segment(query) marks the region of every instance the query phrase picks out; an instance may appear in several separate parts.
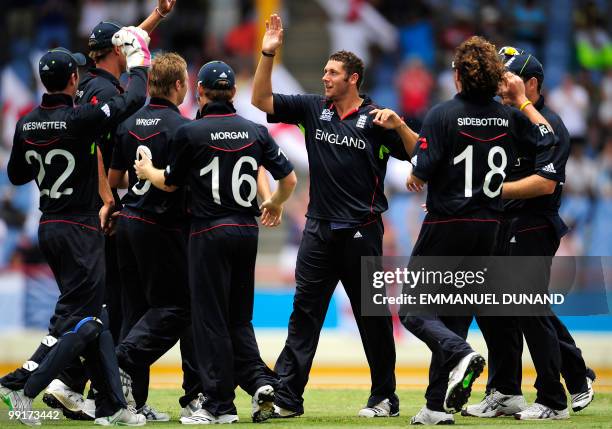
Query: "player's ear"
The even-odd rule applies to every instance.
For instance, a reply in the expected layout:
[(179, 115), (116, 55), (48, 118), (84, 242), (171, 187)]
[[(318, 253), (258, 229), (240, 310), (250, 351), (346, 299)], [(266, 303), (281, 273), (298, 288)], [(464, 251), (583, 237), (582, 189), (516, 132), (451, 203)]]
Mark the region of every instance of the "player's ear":
[(349, 82), (354, 85), (356, 85), (359, 79), (359, 74), (357, 73), (353, 73), (349, 78)]

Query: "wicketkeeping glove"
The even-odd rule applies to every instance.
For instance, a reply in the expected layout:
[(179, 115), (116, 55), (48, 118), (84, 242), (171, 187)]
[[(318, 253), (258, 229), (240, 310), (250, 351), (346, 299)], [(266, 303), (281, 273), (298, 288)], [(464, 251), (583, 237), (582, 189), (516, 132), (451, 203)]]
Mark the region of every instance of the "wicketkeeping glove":
[(124, 27), (114, 34), (112, 41), (115, 46), (121, 47), (122, 51), (126, 56), (128, 72), (133, 67), (140, 67), (138, 66), (150, 67), (151, 63), (151, 57), (148, 45), (150, 39), (147, 32), (137, 27)]

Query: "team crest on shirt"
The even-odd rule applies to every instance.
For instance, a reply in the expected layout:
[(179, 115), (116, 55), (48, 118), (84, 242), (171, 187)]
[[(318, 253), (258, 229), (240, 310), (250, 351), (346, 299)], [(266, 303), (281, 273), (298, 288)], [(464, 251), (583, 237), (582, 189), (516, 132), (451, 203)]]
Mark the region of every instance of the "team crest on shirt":
[(334, 112), (327, 108), (324, 108), (320, 116), (320, 120), (328, 121), (332, 121), (331, 120), (334, 114)]
[(356, 126), (357, 128), (361, 128), (363, 129), (366, 123), (368, 115), (360, 115), (357, 121)]

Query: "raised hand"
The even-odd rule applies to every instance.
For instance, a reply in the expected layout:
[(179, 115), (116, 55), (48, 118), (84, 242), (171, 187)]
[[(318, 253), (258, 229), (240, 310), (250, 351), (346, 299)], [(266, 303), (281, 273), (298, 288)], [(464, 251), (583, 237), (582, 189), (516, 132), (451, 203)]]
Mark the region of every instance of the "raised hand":
[(166, 15), (172, 11), (176, 3), (176, 0), (158, 0), (158, 5), (157, 7), (160, 13), (165, 16)]
[(151, 55), (148, 46), (150, 39), (146, 31), (137, 27), (124, 27), (114, 34), (112, 41), (113, 45), (120, 47), (122, 51), (126, 56), (128, 71), (133, 67), (137, 67), (141, 66), (148, 67), (151, 65)]
[(523, 80), (518, 76), (510, 72), (506, 72), (500, 85), (499, 90), (499, 94), (504, 101), (504, 104), (508, 103), (517, 107), (521, 106), (527, 99), (525, 92), (525, 88)]
[(283, 32), (282, 21), (280, 17), (276, 14), (271, 14), (269, 22), (267, 19), (265, 23), (266, 31), (263, 38), (262, 45), (262, 51), (273, 54), (283, 43)]

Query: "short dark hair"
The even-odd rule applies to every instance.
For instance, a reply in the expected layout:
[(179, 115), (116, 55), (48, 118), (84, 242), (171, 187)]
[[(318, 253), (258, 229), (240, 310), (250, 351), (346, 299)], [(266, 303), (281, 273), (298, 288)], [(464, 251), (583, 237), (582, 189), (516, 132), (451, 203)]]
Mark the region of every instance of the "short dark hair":
[(59, 92), (63, 91), (67, 86), (69, 81), (72, 76), (72, 72), (64, 79), (57, 77), (48, 78), (45, 76), (41, 76), (41, 81), (46, 89), (48, 93)]
[(468, 95), (480, 97), (488, 97), (492, 98), (496, 95), (505, 70), (504, 64), (498, 55), (495, 46), (482, 37), (476, 36), (472, 36), (461, 44), (455, 51), (453, 64), (454, 68), (458, 70), (459, 79), (461, 83), (462, 92)]
[(234, 88), (226, 89), (211, 89), (203, 87), (206, 98), (212, 101), (217, 102), (226, 102), (231, 101), (234, 95)]
[(337, 61), (342, 63), (347, 74), (347, 78), (356, 72), (358, 75), (358, 79), (356, 85), (357, 89), (359, 89), (361, 85), (363, 80), (364, 70), (364, 64), (362, 60), (356, 55), (353, 52), (342, 50), (334, 53), (330, 55), (329, 60), (332, 61)]

